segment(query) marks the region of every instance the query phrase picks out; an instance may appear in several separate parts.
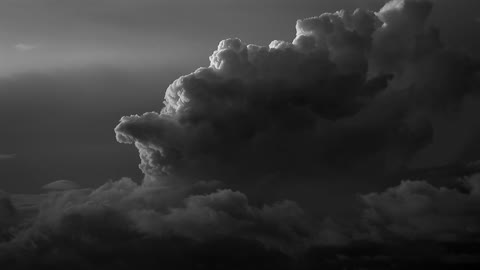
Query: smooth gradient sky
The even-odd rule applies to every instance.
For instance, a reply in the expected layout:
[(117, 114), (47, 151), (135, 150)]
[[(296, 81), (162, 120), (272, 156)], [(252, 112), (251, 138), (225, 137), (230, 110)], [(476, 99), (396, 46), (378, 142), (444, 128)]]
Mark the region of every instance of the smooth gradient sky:
[[(128, 0), (6, 0), (0, 2), (0, 121), (2, 128), (0, 135), (0, 189), (15, 193), (37, 192), (43, 185), (61, 179), (73, 180), (83, 186), (97, 186), (109, 179), (117, 179), (125, 175), (140, 180), (142, 175), (137, 166), (139, 161), (136, 148), (116, 143), (113, 130), (121, 116), (159, 110), (165, 89), (176, 78), (208, 64), (208, 57), (222, 39), (229, 37), (240, 37), (244, 42), (265, 45), (276, 39), (293, 40), (295, 32), (294, 26), (297, 19), (340, 9), (368, 8), (377, 11), (385, 2), (378, 0), (271, 0), (259, 1), (207, 0), (203, 1), (183, 0), (178, 1)], [(479, 2), (474, 0), (451, 1), (437, 0), (431, 22), (440, 27), (443, 39), (453, 46), (475, 53), (473, 49), (480, 46), (478, 15)], [(460, 158), (474, 159), (480, 157), (466, 148), (480, 133), (480, 124), (472, 127), (469, 120), (463, 123), (453, 116), (438, 119), (438, 126), (443, 130), (435, 139), (434, 146), (424, 151), (415, 159), (414, 166), (434, 166), (448, 163)], [(473, 99), (463, 110), (465, 115), (473, 115), (478, 112), (479, 101)], [(456, 31), (461, 26), (465, 31)]]

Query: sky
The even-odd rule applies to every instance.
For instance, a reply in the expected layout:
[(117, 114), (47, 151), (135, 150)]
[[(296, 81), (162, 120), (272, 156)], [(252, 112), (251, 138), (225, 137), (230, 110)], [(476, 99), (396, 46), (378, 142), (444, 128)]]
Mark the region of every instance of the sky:
[[(0, 261), (10, 262), (13, 269), (29, 269), (40, 262), (46, 268), (75, 265), (80, 269), (122, 269), (141, 259), (143, 268), (152, 263), (189, 268), (167, 251), (170, 241), (177, 244), (180, 256), (191, 256), (195, 264), (213, 266), (201, 259), (218, 254), (218, 266), (233, 254), (222, 252), (223, 247), (249, 250), (271, 268), (290, 265), (304, 269), (318, 265), (339, 269), (352, 266), (404, 266), (419, 254), (425, 257), (416, 263), (473, 265), (480, 250), (479, 193), (480, 125), (479, 69), (480, 65), (480, 2), (473, 0), (242, 0), (134, 0), (4, 0), (0, 4), (0, 142)], [(39, 258), (38, 252), (49, 252), (58, 244), (60, 257)], [(171, 257), (169, 261), (155, 261), (152, 247)], [(237, 258), (241, 267), (258, 266), (258, 262)], [(412, 255), (403, 248), (411, 242), (420, 243)], [(106, 262), (108, 257), (126, 258), (118, 264)], [(14, 261), (19, 255), (28, 258), (23, 265)], [(135, 252), (116, 241), (138, 246)], [(22, 249), (27, 242), (37, 243), (34, 249)], [(106, 254), (105, 247), (119, 245), (118, 249)], [(445, 261), (433, 260), (443, 256)]]

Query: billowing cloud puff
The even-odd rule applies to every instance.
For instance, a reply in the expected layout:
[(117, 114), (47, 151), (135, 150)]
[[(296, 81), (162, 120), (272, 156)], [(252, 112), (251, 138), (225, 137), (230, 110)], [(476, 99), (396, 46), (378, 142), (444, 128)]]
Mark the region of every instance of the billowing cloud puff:
[(307, 246), (314, 241), (312, 230), (307, 222), (306, 217), (302, 209), (293, 202), (289, 201), (280, 202), (270, 206), (266, 205), (259, 208), (250, 205), (246, 196), (242, 193), (229, 190), (220, 190), (214, 193), (203, 195), (194, 195), (186, 198), (181, 207), (171, 209), (170, 213), (164, 214), (148, 210), (134, 212), (135, 220), (138, 220), (142, 229), (153, 234), (161, 235), (168, 232), (194, 239), (200, 240), (218, 236), (227, 237), (233, 235), (240, 238), (255, 239), (268, 246), (281, 247), (288, 249), (296, 247)]
[(43, 267), (65, 267), (79, 269), (129, 269), (134, 265), (143, 269), (158, 266), (179, 269), (190, 269), (208, 265), (214, 267), (234, 262), (236, 267), (249, 268), (265, 265), (272, 269), (289, 269), (293, 255), (306, 249), (317, 240), (314, 223), (294, 201), (283, 201), (270, 204), (251, 203), (245, 194), (221, 187), (221, 183), (200, 181), (185, 183), (178, 179), (144, 180), (140, 185), (127, 177), (116, 181), (110, 181), (95, 189), (77, 189), (48, 193), (38, 207), (38, 213), (26, 219), (9, 234), (8, 241), (0, 243), (0, 264), (11, 269), (31, 269), (39, 265)]
[(480, 241), (480, 175), (476, 174), (463, 181), (461, 188), (436, 187), (424, 181), (404, 181), (398, 186), (389, 189), (381, 193), (373, 193), (362, 196), (362, 200), (366, 206), (363, 217), (366, 224), (370, 229), (371, 235), (380, 240), (388, 241), (393, 239), (420, 240), (430, 240), (440, 242), (476, 242)]
[(52, 231), (56, 231), (72, 220), (79, 220), (79, 224), (74, 223), (67, 226), (80, 226), (79, 230), (83, 230), (81, 223), (84, 219), (94, 231), (96, 226), (108, 227), (113, 230), (120, 226), (124, 226), (133, 232), (158, 237), (181, 237), (195, 241), (204, 241), (221, 237), (232, 237), (256, 241), (265, 245), (286, 251), (292, 251), (299, 248), (305, 248), (315, 240), (312, 225), (303, 211), (296, 203), (289, 201), (279, 202), (272, 205), (255, 206), (251, 204), (243, 193), (226, 189), (218, 189), (218, 182), (200, 182), (190, 185), (179, 185), (171, 186), (154, 182), (146, 182), (140, 185), (127, 178), (108, 183), (96, 189), (81, 189), (52, 193), (40, 206), (38, 214), (29, 228), (16, 235), (13, 241), (20, 244), (32, 241), (40, 241)]
[[(478, 201), (479, 179), (477, 175), (462, 182), (464, 189), (437, 188), (423, 181), (405, 181), (400, 185), (382, 192), (363, 195), (362, 199), (366, 206), (360, 229), (354, 229), (354, 224), (346, 226), (329, 219), (315, 225), (294, 202), (286, 201), (260, 206), (253, 205), (243, 193), (226, 189), (219, 189), (219, 182), (198, 182), (191, 185), (177, 185), (178, 181), (167, 184), (156, 181), (138, 184), (127, 178), (107, 183), (96, 189), (73, 190), (51, 193), (40, 207), (38, 216), (9, 237), (10, 241), (0, 244), (0, 263), (10, 269), (33, 269), (37, 264), (47, 267), (75, 267), (79, 269), (127, 269), (134, 266), (144, 269), (154, 266), (171, 267), (177, 269), (192, 269), (201, 265), (211, 267), (235, 263), (237, 267), (256, 267), (262, 265), (269, 269), (314, 269), (319, 266), (335, 269), (357, 266), (388, 268), (393, 264), (400, 268), (455, 264), (470, 267), (477, 265), (475, 255), (478, 250)], [(399, 238), (404, 241), (390, 241)]]
[(340, 11), (297, 21), (294, 42), (274, 41), (268, 46), (248, 45), (235, 38), (222, 41), (210, 57), (210, 66), (201, 68), (176, 80), (166, 89), (164, 106), (161, 111), (123, 117), (115, 130), (118, 142), (135, 144), (140, 153), (141, 169), (148, 175), (184, 175), (201, 179), (224, 179), (229, 182), (236, 178), (250, 179), (273, 173), (320, 176), (329, 170), (346, 171), (350, 169), (378, 170), (403, 166), (413, 154), (430, 142), (434, 132), (430, 122), (431, 114), (438, 108), (456, 106), (472, 88), (474, 71), (472, 62), (467, 56), (447, 50), (440, 42), (436, 31), (428, 28), (426, 22), (432, 6), (427, 0), (396, 0), (389, 3), (377, 13), (361, 10), (351, 13)]
[(475, 73), (479, 71), (477, 62), (464, 53), (452, 50), (445, 46), (440, 39), (439, 31), (426, 23), (433, 7), (432, 2), (424, 0), (395, 0), (388, 3), (376, 14), (383, 24), (373, 34), (373, 48), (371, 53), (370, 66), (372, 72), (391, 72), (396, 75), (391, 84), (391, 88), (408, 89), (413, 98), (412, 101), (421, 106), (428, 106), (434, 109), (441, 109), (457, 106), (464, 96), (474, 89)]

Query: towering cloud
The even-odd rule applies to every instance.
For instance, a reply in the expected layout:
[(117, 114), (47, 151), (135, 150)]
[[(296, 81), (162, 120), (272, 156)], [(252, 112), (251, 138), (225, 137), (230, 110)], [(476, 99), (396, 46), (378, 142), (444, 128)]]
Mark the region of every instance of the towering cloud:
[[(476, 89), (478, 67), (472, 59), (443, 45), (436, 30), (427, 23), (433, 4), (424, 0), (392, 0), (378, 12), (359, 10), (353, 12), (339, 11), (297, 21), (295, 37), (292, 42), (273, 40), (269, 46), (248, 45), (236, 38), (222, 40), (210, 58), (210, 64), (176, 80), (166, 89), (162, 111), (122, 117), (115, 131), (118, 142), (132, 144), (138, 148), (145, 178), (140, 184), (128, 178), (107, 183), (96, 189), (78, 189), (75, 184), (67, 181), (52, 182), (44, 188), (64, 191), (52, 192), (40, 207), (38, 215), (22, 224), (12, 241), (0, 245), (0, 261), (14, 267), (20, 255), (29, 258), (28, 263), (16, 265), (19, 269), (42, 265), (61, 265), (92, 269), (127, 268), (137, 264), (146, 267), (149, 263), (176, 268), (226, 268), (225, 254), (239, 269), (263, 266), (267, 269), (292, 268), (308, 269), (310, 264), (349, 267), (360, 262), (382, 268), (405, 255), (395, 253), (396, 249), (383, 252), (369, 249), (358, 255), (358, 245), (389, 245), (389, 240), (438, 242), (479, 239), (478, 177), (469, 179), (462, 190), (435, 187), (427, 182), (407, 181), (385, 191), (360, 196), (365, 206), (362, 220), (343, 227), (331, 219), (315, 219), (290, 199), (273, 202), (252, 197), (235, 189), (242, 183), (247, 189), (272, 175), (299, 182), (305, 179), (323, 180), (326, 174), (354, 177), (359, 172), (370, 174), (404, 167), (415, 153), (429, 144), (435, 133), (431, 118), (443, 111), (461, 105), (464, 96)], [(10, 215), (9, 200), (1, 199), (0, 215)], [(55, 254), (50, 257), (37, 254)]]
[(319, 176), (333, 168), (395, 168), (404, 164), (417, 151), (430, 142), (433, 132), (430, 120), (431, 114), (440, 108), (457, 106), (465, 94), (473, 90), (474, 64), (466, 55), (448, 50), (440, 42), (437, 31), (425, 25), (432, 6), (429, 1), (390, 1), (377, 13), (361, 10), (350, 13), (342, 11), (296, 21), (297, 34), (293, 42), (273, 41), (268, 47), (245, 44), (238, 39), (228, 39), (221, 42), (210, 58), (210, 66), (200, 68), (188, 75), (183, 76), (169, 86), (165, 95), (165, 105), (162, 111), (124, 117), (116, 128), (117, 140), (123, 143), (134, 143), (140, 151), (141, 169), (148, 175), (180, 174), (200, 178), (213, 178), (226, 179), (266, 175), (277, 172)]

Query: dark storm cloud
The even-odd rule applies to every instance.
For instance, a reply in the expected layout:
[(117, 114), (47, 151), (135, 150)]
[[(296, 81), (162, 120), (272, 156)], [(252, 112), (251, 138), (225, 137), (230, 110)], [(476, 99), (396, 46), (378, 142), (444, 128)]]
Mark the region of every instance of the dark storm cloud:
[(8, 242), (0, 243), (0, 263), (11, 269), (29, 269), (38, 265), (45, 267), (73, 267), (77, 269), (127, 269), (134, 265), (138, 267), (169, 266), (178, 269), (188, 269), (202, 265), (231, 264), (233, 260), (243, 267), (252, 267), (260, 263), (277, 266), (283, 260), (288, 264), (281, 266), (287, 268), (291, 258), (289, 254), (294, 254), (309, 247), (316, 239), (315, 230), (304, 211), (295, 203), (290, 201), (279, 202), (269, 205), (252, 205), (243, 193), (221, 188), (217, 182), (199, 182), (189, 185), (175, 183), (173, 186), (157, 181), (145, 181), (140, 185), (127, 178), (113, 182), (109, 182), (96, 189), (80, 189), (51, 193), (40, 205), (38, 214), (32, 218), (25, 219), (22, 226), (11, 229), (14, 233), (7, 238)]
[(113, 182), (109, 182), (96, 189), (80, 189), (52, 193), (40, 204), (39, 212), (29, 228), (18, 234), (13, 243), (26, 245), (29, 241), (49, 235), (49, 232), (63, 226), (65, 222), (75, 217), (93, 219), (91, 226), (95, 226), (98, 218), (108, 223), (107, 227), (127, 226), (138, 233), (159, 237), (177, 236), (198, 241), (203, 241), (220, 237), (231, 236), (241, 239), (254, 240), (265, 245), (288, 252), (308, 246), (315, 238), (312, 228), (305, 213), (296, 203), (289, 201), (279, 202), (271, 205), (255, 206), (250, 204), (247, 197), (243, 193), (226, 189), (220, 189), (217, 182), (201, 182), (190, 185), (166, 185), (162, 183), (146, 181), (140, 185), (127, 178)]
[(333, 167), (368, 167), (369, 161), (377, 171), (386, 166), (394, 168), (401, 166), (417, 151), (428, 145), (433, 135), (430, 119), (432, 114), (440, 108), (459, 106), (465, 94), (473, 90), (475, 66), (468, 56), (445, 48), (440, 41), (436, 30), (425, 24), (433, 5), (427, 1), (391, 1), (377, 13), (360, 10), (350, 13), (342, 11), (296, 21), (297, 36), (292, 42), (274, 41), (267, 47), (246, 44), (238, 39), (228, 39), (221, 42), (210, 58), (210, 66), (200, 68), (188, 75), (183, 76), (169, 86), (165, 95), (165, 106), (162, 111), (124, 117), (116, 128), (117, 140), (124, 143), (134, 143), (140, 151), (141, 168), (146, 174), (153, 175), (185, 173), (197, 177), (227, 178), (249, 173), (259, 175), (276, 172), (319, 175)]
[(480, 242), (480, 175), (476, 174), (460, 182), (459, 188), (436, 187), (424, 181), (403, 181), (400, 185), (391, 188), (381, 193), (371, 193), (361, 197), (366, 207), (363, 219), (371, 229), (371, 235), (385, 241), (390, 241), (396, 237), (411, 240), (431, 240), (441, 242), (471, 241)]
[(343, 269), (347, 267), (364, 267), (376, 269), (422, 269), (435, 266), (439, 270), (455, 266), (464, 269), (475, 269), (479, 262), (477, 256), (480, 252), (479, 235), (480, 224), (479, 215), (478, 174), (459, 182), (458, 188), (435, 187), (423, 181), (408, 181), (379, 193), (367, 194), (360, 196), (365, 205), (363, 217), (353, 226), (342, 226), (329, 218), (313, 227), (305, 214), (295, 203), (286, 201), (268, 206), (257, 207), (250, 204), (244, 194), (226, 189), (218, 189), (218, 183), (201, 182), (191, 185), (166, 186), (155, 180), (137, 184), (126, 178), (106, 184), (94, 190), (77, 190), (51, 194), (42, 204), (38, 216), (22, 229), (12, 235), (13, 229), (5, 237), (11, 241), (0, 245), (0, 262), (10, 269), (31, 269), (40, 266), (46, 269), (53, 267), (71, 267), (75, 269), (128, 269), (134, 266), (140, 269), (148, 269), (155, 266), (172, 267), (176, 269), (195, 269), (199, 267), (226, 267), (230, 269), (240, 269), (263, 266), (267, 269), (315, 269), (322, 267), (329, 269)]
[[(288, 200), (263, 203), (212, 179), (229, 184), (257, 182), (268, 174), (300, 181), (307, 175), (321, 180), (326, 171), (354, 176), (356, 172), (401, 167), (418, 151), (430, 143), (435, 131), (430, 119), (445, 108), (456, 108), (473, 89), (475, 66), (469, 57), (442, 46), (436, 31), (425, 24), (433, 6), (424, 0), (393, 0), (378, 12), (359, 10), (352, 12), (339, 11), (297, 21), (297, 34), (292, 42), (274, 41), (268, 46), (248, 45), (236, 38), (223, 40), (210, 58), (210, 66), (201, 68), (174, 81), (166, 91), (163, 111), (123, 117), (115, 130), (118, 142), (133, 144), (138, 148), (145, 178), (140, 184), (128, 178), (108, 182), (95, 189), (76, 189), (49, 193), (36, 214), (25, 218), (18, 226), (6, 225), (7, 230), (14, 232), (0, 246), (0, 263), (12, 269), (50, 268), (93, 269), (147, 269), (153, 265), (177, 269), (219, 268), (236, 269), (314, 269), (320, 267), (339, 269), (358, 267), (384, 269), (411, 266), (437, 265), (446, 261), (466, 263), (478, 254), (478, 180), (476, 176), (466, 180), (462, 189), (438, 188), (426, 182), (410, 181), (382, 192), (361, 195), (365, 210), (362, 218), (346, 225), (331, 218), (314, 219), (295, 202)], [(1, 202), (0, 215), (11, 216), (17, 212), (6, 196)], [(54, 182), (48, 186), (63, 190), (65, 182)]]

